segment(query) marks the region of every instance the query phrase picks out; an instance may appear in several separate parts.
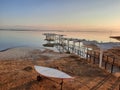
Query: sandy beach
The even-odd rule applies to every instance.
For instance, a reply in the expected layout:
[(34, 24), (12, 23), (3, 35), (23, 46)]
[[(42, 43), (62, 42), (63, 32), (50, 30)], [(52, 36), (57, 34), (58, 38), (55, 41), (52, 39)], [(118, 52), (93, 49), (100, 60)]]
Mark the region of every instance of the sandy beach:
[(51, 50), (43, 48), (39, 49), (41, 48), (22, 47), (17, 47), (19, 48), (12, 48), (5, 51), (0, 52), (0, 90), (60, 90), (60, 84), (61, 80), (57, 79), (51, 78), (42, 77), (42, 80), (38, 82), (36, 79), (37, 75), (40, 75), (35, 71), (34, 66), (35, 65), (44, 66), (54, 68), (62, 71), (70, 75), (75, 78), (72, 80), (65, 80), (63, 86), (63, 90), (119, 90), (120, 80), (120, 78), (115, 76), (115, 75), (109, 73), (102, 69), (98, 68), (98, 66), (89, 63), (84, 59), (83, 59), (76, 55), (72, 54), (70, 54), (55, 52)]

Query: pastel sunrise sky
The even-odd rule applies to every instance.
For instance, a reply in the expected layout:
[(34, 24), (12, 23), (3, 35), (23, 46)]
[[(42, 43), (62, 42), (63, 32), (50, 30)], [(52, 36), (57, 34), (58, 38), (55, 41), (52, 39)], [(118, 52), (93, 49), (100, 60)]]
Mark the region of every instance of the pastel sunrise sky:
[(97, 29), (101, 30), (102, 29), (108, 29), (119, 30), (120, 28), (120, 0), (0, 0), (0, 28), (26, 28), (43, 29), (47, 29), (70, 30), (94, 29), (98, 30)]

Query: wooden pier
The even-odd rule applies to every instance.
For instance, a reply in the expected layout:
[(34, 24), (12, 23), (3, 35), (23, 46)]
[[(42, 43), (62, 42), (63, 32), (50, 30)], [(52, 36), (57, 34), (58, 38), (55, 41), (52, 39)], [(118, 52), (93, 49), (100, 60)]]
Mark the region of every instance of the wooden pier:
[[(120, 72), (120, 56), (119, 58), (112, 54), (108, 52), (108, 49), (105, 50), (100, 48), (99, 45), (100, 44), (96, 41), (88, 41), (84, 39), (79, 39), (69, 38), (65, 38), (64, 35), (57, 34), (51, 33), (46, 33), (42, 34), (45, 35), (45, 40), (49, 42), (47, 43), (53, 43), (56, 48), (61, 52), (72, 53), (78, 55), (82, 58), (83, 58), (89, 63), (97, 65), (101, 68), (102, 68), (111, 73)], [(118, 44), (113, 44), (113, 46), (120, 46), (120, 43), (116, 43)], [(108, 42), (107, 46), (109, 44)], [(111, 46), (111, 43), (110, 44)]]

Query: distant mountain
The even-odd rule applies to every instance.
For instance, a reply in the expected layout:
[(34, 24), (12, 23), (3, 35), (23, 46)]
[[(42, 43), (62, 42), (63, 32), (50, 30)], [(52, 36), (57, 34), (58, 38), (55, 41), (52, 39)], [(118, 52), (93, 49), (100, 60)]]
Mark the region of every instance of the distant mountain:
[(0, 31), (59, 31), (60, 32), (62, 30), (42, 30), (30, 29), (0, 29)]

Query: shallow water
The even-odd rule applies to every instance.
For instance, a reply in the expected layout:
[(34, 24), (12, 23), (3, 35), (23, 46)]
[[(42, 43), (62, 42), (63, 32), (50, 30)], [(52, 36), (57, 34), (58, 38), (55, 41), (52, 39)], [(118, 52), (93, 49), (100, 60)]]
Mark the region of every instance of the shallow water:
[[(41, 31), (7, 31), (1, 30), (0, 33), (0, 50), (3, 50), (9, 48), (23, 46), (39, 47), (43, 47), (43, 45), (42, 44), (47, 42), (45, 40), (44, 42), (45, 36), (41, 34), (45, 33), (47, 32)], [(117, 40), (111, 39), (108, 37), (111, 35), (120, 35), (120, 32), (112, 32), (112, 34), (109, 32), (65, 32), (53, 31), (49, 31), (49, 33), (52, 32), (50, 33), (54, 33), (66, 35), (65, 37), (74, 38), (84, 39), (89, 40), (96, 40), (100, 42), (102, 41), (103, 42), (107, 42), (111, 41), (114, 42), (118, 42)]]

